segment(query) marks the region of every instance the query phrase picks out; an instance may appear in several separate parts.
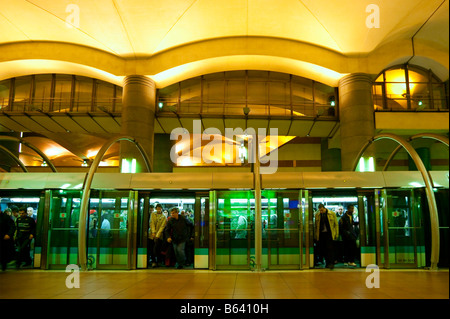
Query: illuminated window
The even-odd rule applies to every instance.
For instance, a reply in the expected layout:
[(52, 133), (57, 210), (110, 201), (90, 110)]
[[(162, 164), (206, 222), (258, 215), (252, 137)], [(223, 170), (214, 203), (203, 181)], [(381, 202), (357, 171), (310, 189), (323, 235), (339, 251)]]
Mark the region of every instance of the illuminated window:
[(376, 80), (373, 86), (373, 98), (375, 110), (380, 111), (384, 110), (395, 111), (423, 111), (421, 110), (431, 111), (448, 110), (448, 96), (446, 95), (448, 83), (441, 82), (430, 70), (425, 70), (419, 67), (408, 65), (401, 65), (386, 70), (381, 73)]
[[(158, 90), (158, 98), (156, 112), (161, 113), (201, 114), (251, 115), (298, 117), (334, 117), (338, 114), (334, 109), (338, 107), (337, 88), (306, 78), (284, 73), (254, 70), (239, 70), (208, 74), (179, 82)], [(244, 109), (249, 111), (245, 114)]]
[(49, 112), (121, 112), (122, 101), (122, 88), (111, 83), (92, 78), (75, 75), (65, 74), (37, 74), (18, 77), (0, 81), (0, 108), (4, 111), (38, 111), (46, 113)]

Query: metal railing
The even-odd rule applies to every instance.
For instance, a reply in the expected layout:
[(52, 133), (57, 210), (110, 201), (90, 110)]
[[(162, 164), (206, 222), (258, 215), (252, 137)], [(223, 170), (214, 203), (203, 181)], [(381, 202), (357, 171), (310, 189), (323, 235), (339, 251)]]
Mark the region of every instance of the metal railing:
[(121, 113), (122, 109), (122, 98), (109, 98), (103, 99), (87, 100), (56, 98), (32, 99), (33, 100), (27, 99), (15, 100), (11, 102), (9, 99), (4, 98), (0, 100), (0, 111), (7, 112), (40, 112), (44, 113), (59, 112), (77, 112), (81, 113), (94, 112), (117, 113)]
[(174, 113), (178, 114), (207, 115), (235, 115), (242, 116), (247, 115), (254, 116), (269, 116), (292, 117), (314, 117), (318, 116), (337, 118), (337, 112), (336, 107), (333, 107), (328, 104), (322, 104), (315, 102), (307, 101), (300, 103), (285, 103), (284, 101), (274, 102), (269, 104), (261, 101), (243, 100), (223, 100), (217, 99), (180, 101), (179, 99), (171, 99), (159, 97), (156, 107), (156, 114), (167, 114)]

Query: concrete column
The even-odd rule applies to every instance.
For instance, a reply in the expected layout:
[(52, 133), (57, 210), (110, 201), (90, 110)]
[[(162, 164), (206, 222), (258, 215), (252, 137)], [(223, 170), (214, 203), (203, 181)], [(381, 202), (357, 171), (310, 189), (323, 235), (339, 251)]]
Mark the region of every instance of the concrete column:
[[(130, 75), (125, 78), (122, 99), (122, 105), (121, 133), (134, 138), (142, 145), (147, 154), (153, 171), (154, 137), (154, 125), (155, 113), (154, 115), (156, 96), (156, 87), (154, 81), (145, 76), (137, 75)], [(120, 164), (122, 170), (122, 159), (130, 160), (134, 158), (137, 164), (136, 172), (145, 172), (146, 170), (143, 159), (135, 145), (127, 141), (120, 141)]]
[[(347, 171), (352, 169), (352, 165), (355, 160), (358, 153), (368, 140), (374, 136), (374, 131), (375, 127), (374, 120), (374, 111), (372, 97), (372, 80), (369, 74), (355, 73), (344, 77), (339, 82), (339, 107), (340, 123), (341, 145), (341, 152), (342, 170)], [(373, 155), (366, 152), (364, 157)]]

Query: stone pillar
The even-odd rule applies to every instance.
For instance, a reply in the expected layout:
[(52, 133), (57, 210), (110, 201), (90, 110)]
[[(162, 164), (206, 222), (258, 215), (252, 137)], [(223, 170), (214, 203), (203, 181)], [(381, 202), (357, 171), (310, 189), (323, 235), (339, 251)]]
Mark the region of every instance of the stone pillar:
[[(121, 134), (135, 138), (142, 146), (147, 154), (152, 167), (153, 165), (154, 141), (154, 128), (156, 92), (156, 87), (154, 81), (145, 76), (137, 75), (129, 75), (124, 80), (122, 104)], [(131, 159), (136, 159), (137, 166), (135, 172), (146, 172), (145, 164), (139, 151), (135, 145), (127, 141), (120, 141), (120, 160), (121, 170), (123, 169), (122, 164), (122, 159), (127, 159), (131, 165)]]
[[(374, 125), (374, 110), (372, 98), (372, 80), (369, 74), (355, 73), (346, 76), (339, 81), (339, 110), (340, 124), (341, 146), (341, 151), (342, 171), (352, 170), (352, 166), (359, 152), (366, 142), (374, 136), (375, 123)], [(363, 157), (373, 156), (366, 151)]]

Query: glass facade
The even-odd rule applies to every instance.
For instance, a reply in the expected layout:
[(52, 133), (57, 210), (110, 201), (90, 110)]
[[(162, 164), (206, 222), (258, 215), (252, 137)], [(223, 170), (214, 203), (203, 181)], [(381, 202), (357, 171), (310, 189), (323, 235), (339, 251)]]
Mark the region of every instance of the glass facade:
[(212, 115), (216, 114), (237, 115), (241, 116), (245, 114), (259, 116), (303, 117), (328, 116), (334, 117), (338, 113), (334, 111), (338, 104), (337, 97), (337, 88), (332, 87), (309, 79), (288, 74), (264, 71), (241, 70), (209, 74), (183, 81), (158, 90), (157, 113), (161, 114), (174, 112), (182, 114), (203, 114)]
[(0, 81), (0, 109), (3, 111), (22, 112), (29, 111), (52, 112), (121, 112), (122, 87), (100, 80), (76, 75), (58, 74), (38, 74), (33, 75), (18, 77)]

